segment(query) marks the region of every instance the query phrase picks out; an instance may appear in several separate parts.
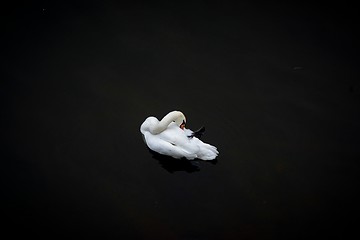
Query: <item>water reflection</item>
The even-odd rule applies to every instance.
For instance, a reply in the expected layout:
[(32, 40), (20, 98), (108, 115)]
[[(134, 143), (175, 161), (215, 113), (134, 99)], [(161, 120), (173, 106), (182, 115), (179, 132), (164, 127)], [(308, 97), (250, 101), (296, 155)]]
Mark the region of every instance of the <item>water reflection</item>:
[[(162, 155), (153, 151), (150, 149), (148, 149), (151, 154), (152, 154), (153, 158), (157, 160), (162, 167), (169, 172), (172, 173), (179, 171), (184, 171), (190, 173), (196, 172), (200, 171), (200, 166), (201, 162), (205, 162), (204, 161), (198, 160), (192, 160), (190, 161), (186, 159), (176, 159), (169, 156)], [(210, 161), (206, 161), (207, 162), (212, 164), (216, 164), (217, 163), (217, 159)]]

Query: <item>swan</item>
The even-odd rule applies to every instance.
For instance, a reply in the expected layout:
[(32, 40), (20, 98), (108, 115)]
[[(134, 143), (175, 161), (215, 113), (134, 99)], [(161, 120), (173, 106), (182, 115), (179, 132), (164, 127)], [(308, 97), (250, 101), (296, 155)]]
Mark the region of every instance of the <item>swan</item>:
[(170, 156), (177, 159), (184, 158), (191, 160), (195, 159), (208, 160), (213, 160), (217, 157), (219, 153), (216, 147), (201, 141), (198, 137), (204, 131), (204, 127), (198, 131), (194, 131), (185, 128), (186, 119), (183, 113), (179, 111), (171, 111), (159, 121), (156, 117), (150, 116), (143, 122), (140, 128), (140, 131), (143, 135), (146, 144), (151, 150), (160, 154)]

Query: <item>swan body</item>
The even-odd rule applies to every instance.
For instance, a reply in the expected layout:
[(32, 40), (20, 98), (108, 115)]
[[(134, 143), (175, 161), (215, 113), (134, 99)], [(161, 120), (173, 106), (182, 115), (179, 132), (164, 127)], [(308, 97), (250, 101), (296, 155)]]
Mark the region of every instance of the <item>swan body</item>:
[(192, 160), (196, 158), (203, 160), (214, 160), (219, 154), (217, 148), (198, 139), (192, 130), (185, 128), (186, 119), (183, 113), (179, 111), (172, 111), (163, 117), (161, 121), (152, 116), (148, 117), (141, 125), (140, 130), (148, 147), (152, 150), (160, 154), (170, 156), (178, 159), (181, 158)]

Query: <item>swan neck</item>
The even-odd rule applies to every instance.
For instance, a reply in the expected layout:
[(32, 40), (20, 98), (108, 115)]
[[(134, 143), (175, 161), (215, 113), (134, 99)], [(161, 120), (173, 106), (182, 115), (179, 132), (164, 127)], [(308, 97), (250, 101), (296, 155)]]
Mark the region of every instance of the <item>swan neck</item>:
[(174, 111), (167, 114), (167, 115), (162, 118), (163, 119), (151, 129), (152, 134), (158, 134), (162, 132), (168, 127), (171, 122), (175, 121), (176, 123), (181, 122), (184, 120), (185, 120), (184, 114), (178, 111)]

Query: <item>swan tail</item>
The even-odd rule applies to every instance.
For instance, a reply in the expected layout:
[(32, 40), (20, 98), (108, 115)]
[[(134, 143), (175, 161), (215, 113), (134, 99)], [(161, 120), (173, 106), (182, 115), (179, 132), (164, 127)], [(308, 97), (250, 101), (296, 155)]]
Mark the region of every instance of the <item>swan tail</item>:
[(198, 155), (198, 158), (204, 160), (214, 160), (218, 156), (219, 152), (216, 147), (205, 143), (202, 147)]

